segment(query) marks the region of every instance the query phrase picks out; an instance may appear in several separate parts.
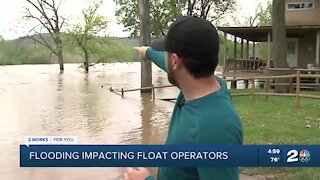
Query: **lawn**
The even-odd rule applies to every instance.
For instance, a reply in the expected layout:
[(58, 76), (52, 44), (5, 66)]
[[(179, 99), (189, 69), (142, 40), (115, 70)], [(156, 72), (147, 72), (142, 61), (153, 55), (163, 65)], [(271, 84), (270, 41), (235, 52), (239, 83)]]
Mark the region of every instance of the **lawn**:
[[(301, 98), (301, 108), (297, 109), (295, 105), (295, 97), (269, 97), (268, 101), (262, 96), (256, 97), (256, 101), (254, 104), (251, 96), (234, 96), (233, 101), (243, 123), (244, 131), (244, 143), (247, 144), (320, 144), (320, 99), (309, 99)], [(320, 168), (241, 168), (241, 172), (247, 174), (271, 174), (275, 175), (275, 179), (283, 179), (298, 180), (302, 179), (306, 180), (313, 179), (320, 179)], [(248, 92), (248, 90), (231, 90), (231, 93), (239, 93)], [(302, 93), (307, 94), (311, 94), (320, 95), (320, 91), (316, 92), (308, 91)]]

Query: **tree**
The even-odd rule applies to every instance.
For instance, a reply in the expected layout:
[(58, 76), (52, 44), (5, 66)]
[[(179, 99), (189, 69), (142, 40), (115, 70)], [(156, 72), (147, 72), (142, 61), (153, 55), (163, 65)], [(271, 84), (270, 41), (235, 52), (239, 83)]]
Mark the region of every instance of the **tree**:
[[(139, 18), (140, 24), (139, 22), (140, 38), (140, 46), (146, 46), (150, 45), (150, 0), (139, 0)], [(144, 87), (151, 86), (152, 82), (152, 70), (151, 61), (141, 61), (141, 87)], [(147, 90), (143, 90), (140, 92), (151, 92), (150, 88)]]
[(90, 54), (94, 54), (99, 55), (99, 53), (103, 53), (101, 51), (101, 45), (106, 38), (100, 37), (102, 38), (97, 38), (96, 35), (107, 29), (107, 26), (108, 22), (106, 18), (98, 13), (98, 9), (102, 6), (103, 2), (104, 1), (94, 1), (93, 4), (86, 8), (82, 10), (82, 14), (83, 26), (79, 23), (74, 26), (70, 31), (69, 29), (69, 33), (72, 37), (71, 43), (74, 44), (79, 47), (81, 51), (84, 56), (85, 64), (84, 62), (86, 72), (90, 71), (89, 70), (89, 58)]
[[(273, 0), (272, 8), (272, 25), (273, 53), (273, 63), (276, 68), (288, 68), (287, 57), (287, 43), (285, 25), (285, 0)], [(289, 91), (289, 90), (288, 86), (275, 86), (275, 91), (281, 93), (285, 93)], [(279, 79), (275, 81), (277, 82), (275, 83), (283, 83), (288, 81), (285, 79)], [(278, 71), (278, 75), (281, 75), (283, 73), (279, 72)]]
[(3, 50), (5, 50), (7, 45), (7, 44), (3, 37), (0, 35), (0, 65), (6, 64), (6, 58), (5, 54), (6, 55)]
[[(149, 1), (150, 11), (150, 23), (151, 27), (150, 32), (152, 36), (157, 37), (165, 35), (165, 30), (167, 29), (170, 22), (180, 15), (178, 7), (176, 7), (176, 0), (169, 0), (165, 2), (163, 1), (151, 0)], [(139, 5), (138, 0), (123, 0), (123, 1), (117, 1), (118, 7), (116, 11), (116, 15), (118, 19), (125, 27), (125, 31), (131, 32), (131, 36), (138, 36), (140, 30), (139, 23)]]
[[(235, 14), (231, 15), (233, 19), (233, 21), (237, 26), (248, 27), (267, 26), (271, 26), (272, 24), (272, 4), (270, 0), (268, 0), (267, 5), (266, 7), (262, 6), (261, 2), (258, 4), (253, 15), (243, 14), (240, 19), (239, 14)], [(241, 18), (245, 20), (243, 23), (241, 22), (240, 21)], [(240, 12), (244, 10), (241, 9), (236, 9)]]
[(235, 4), (235, 0), (182, 0), (181, 3), (182, 11), (187, 10), (187, 15), (197, 16), (208, 20), (213, 21), (211, 22), (218, 21), (224, 15), (232, 10), (234, 10)]
[[(272, 17), (271, 19), (272, 13), (272, 1), (268, 0), (266, 6), (264, 6), (260, 1), (256, 7), (253, 15), (243, 13), (242, 15), (241, 15), (237, 13), (233, 13), (231, 16), (233, 25), (240, 27), (252, 27), (267, 26), (271, 26), (272, 24)], [(267, 53), (268, 44), (264, 42), (258, 42), (256, 45), (257, 52), (256, 50), (257, 57), (261, 58), (262, 59), (267, 59), (267, 57), (268, 51)], [(239, 6), (238, 5), (236, 11), (239, 12), (244, 12), (244, 10)], [(242, 2), (237, 2), (240, 3)]]
[[(175, 20), (179, 16), (184, 15), (188, 15), (197, 16), (211, 21), (214, 23), (218, 23), (223, 16), (224, 15), (234, 10), (235, 4), (235, 0), (170, 0), (150, 0), (150, 7), (151, 29), (151, 36), (156, 37), (163, 36), (166, 32), (171, 22)], [(139, 32), (139, 15), (138, 0), (124, 0), (120, 1), (116, 1), (119, 6), (116, 11), (116, 15), (121, 23), (125, 25), (125, 30), (131, 32), (131, 36), (137, 36)]]
[(267, 3), (267, 7), (265, 8), (261, 8), (259, 12), (258, 13), (259, 22), (259, 26), (271, 26), (272, 24), (272, 2), (269, 0)]
[[(59, 63), (61, 72), (64, 70), (63, 51), (61, 35), (61, 30), (65, 24), (65, 18), (59, 15), (60, 14), (59, 9), (61, 4), (63, 0), (59, 0), (58, 3), (57, 0), (25, 0), (29, 4), (25, 8), (25, 14), (23, 18), (27, 24), (35, 24), (29, 32), (27, 37), (49, 49), (53, 54), (57, 56)], [(44, 37), (44, 33), (48, 33), (50, 37), (49, 39)]]

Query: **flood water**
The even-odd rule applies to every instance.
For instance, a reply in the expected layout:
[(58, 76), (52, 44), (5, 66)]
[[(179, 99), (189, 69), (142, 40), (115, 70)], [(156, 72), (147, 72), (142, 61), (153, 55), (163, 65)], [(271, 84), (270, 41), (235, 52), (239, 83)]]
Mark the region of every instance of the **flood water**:
[[(155, 90), (157, 100), (153, 103), (151, 94), (142, 94), (138, 91), (125, 93), (124, 98), (109, 91), (109, 87), (116, 89), (140, 88), (140, 63), (119, 63), (94, 67), (88, 75), (75, 64), (66, 64), (64, 74), (59, 73), (58, 65), (34, 65), (0, 66), (0, 179), (5, 180), (77, 180), (84, 180), (91, 179), (98, 180), (121, 179), (123, 169), (117, 168), (19, 168), (19, 145), (23, 143), (25, 136), (79, 136), (79, 144), (153, 144), (164, 143), (166, 136), (169, 119), (173, 109), (174, 103), (160, 100), (160, 98), (175, 98), (179, 91), (176, 87)], [(156, 86), (169, 84), (165, 73), (153, 65), (153, 82)]]

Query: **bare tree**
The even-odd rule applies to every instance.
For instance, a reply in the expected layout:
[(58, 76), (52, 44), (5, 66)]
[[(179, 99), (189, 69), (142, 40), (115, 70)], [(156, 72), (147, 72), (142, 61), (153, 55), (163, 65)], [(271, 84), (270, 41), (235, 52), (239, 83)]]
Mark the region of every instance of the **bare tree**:
[[(37, 43), (38, 43), (49, 49), (53, 54), (57, 56), (59, 63), (61, 72), (64, 70), (63, 51), (61, 36), (61, 30), (65, 24), (65, 19), (59, 15), (59, 8), (63, 0), (25, 0), (29, 4), (25, 8), (25, 14), (23, 18), (26, 23), (35, 24), (30, 30), (27, 36)], [(44, 33), (48, 33), (50, 38), (46, 37)]]
[[(272, 11), (272, 5), (271, 1), (268, 1), (266, 6), (264, 7), (262, 4), (262, 2), (259, 2), (255, 9), (255, 11), (253, 15), (237, 13), (234, 13), (230, 15), (233, 20), (233, 24), (237, 25), (235, 26), (248, 27), (268, 26), (271, 26), (272, 24), (272, 17), (271, 19)], [(239, 12), (243, 12), (244, 10), (240, 7), (238, 7), (237, 11)], [(241, 20), (244, 20), (244, 22), (241, 22)]]
[(197, 16), (211, 21), (216, 21), (229, 12), (234, 10), (234, 9), (236, 2), (235, 0), (182, 0), (177, 3), (181, 3), (180, 6), (185, 8), (187, 11), (187, 15)]
[[(246, 27), (252, 27), (259, 26), (259, 14), (262, 9), (262, 6), (260, 2), (257, 6), (253, 15), (244, 14), (240, 14), (236, 13), (230, 15), (232, 18), (233, 19), (233, 23), (237, 26)], [(240, 12), (244, 10), (240, 8), (236, 10), (238, 10)], [(245, 21), (243, 22), (239, 21), (242, 19)]]
[[(151, 29), (150, 30), (153, 37), (157, 37), (162, 36), (167, 32), (169, 26), (178, 16), (185, 15), (190, 15), (200, 17), (209, 20), (215, 24), (219, 24), (219, 21), (223, 21), (222, 17), (234, 10), (236, 0), (165, 0), (167, 1), (159, 0), (149, 0), (150, 11), (149, 12)], [(140, 29), (139, 25), (140, 21), (139, 16), (139, 0), (113, 0), (118, 4), (118, 8), (116, 11), (116, 15), (121, 23), (125, 26), (125, 31), (130, 31), (132, 36), (138, 36)]]

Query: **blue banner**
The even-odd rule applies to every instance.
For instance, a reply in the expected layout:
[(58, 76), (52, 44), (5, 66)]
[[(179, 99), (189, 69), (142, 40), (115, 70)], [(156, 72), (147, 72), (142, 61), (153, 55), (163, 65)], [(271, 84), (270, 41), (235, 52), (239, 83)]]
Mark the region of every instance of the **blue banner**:
[(29, 147), (25, 145), (20, 145), (20, 167), (224, 167), (315, 167), (320, 167), (320, 145), (29, 145)]

